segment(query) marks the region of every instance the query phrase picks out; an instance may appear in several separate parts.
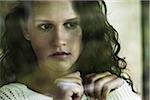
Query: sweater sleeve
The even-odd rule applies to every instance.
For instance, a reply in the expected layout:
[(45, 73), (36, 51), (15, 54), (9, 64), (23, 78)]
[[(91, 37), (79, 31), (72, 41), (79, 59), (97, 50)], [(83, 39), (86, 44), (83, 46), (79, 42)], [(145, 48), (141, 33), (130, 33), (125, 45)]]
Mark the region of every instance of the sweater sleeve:
[(122, 86), (115, 90), (111, 92), (108, 96), (107, 100), (141, 100), (141, 97), (137, 94), (132, 91), (131, 87), (128, 83), (124, 82), (124, 84)]
[[(142, 100), (140, 96), (132, 91), (131, 87), (127, 82), (126, 84), (126, 80), (123, 85), (117, 89), (109, 93), (108, 98), (107, 96), (107, 100)], [(90, 100), (90, 97), (84, 95), (82, 99), (83, 100)]]

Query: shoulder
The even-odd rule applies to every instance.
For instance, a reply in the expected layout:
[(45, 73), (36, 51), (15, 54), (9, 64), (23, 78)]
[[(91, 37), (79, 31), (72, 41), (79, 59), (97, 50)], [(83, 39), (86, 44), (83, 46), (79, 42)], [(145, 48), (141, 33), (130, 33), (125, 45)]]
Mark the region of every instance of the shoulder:
[(111, 92), (110, 93), (108, 96), (108, 100), (141, 100), (141, 97), (139, 95), (132, 91), (131, 87), (125, 80), (124, 83), (122, 86), (115, 90)]
[(17, 83), (13, 83), (11, 84), (5, 85), (0, 88), (0, 99), (3, 100), (18, 100), (18, 98), (22, 97), (23, 99), (24, 96), (23, 91), (26, 87), (27, 86)]
[(28, 89), (26, 85), (18, 83), (14, 83), (6, 85), (5, 85), (0, 88), (0, 100), (51, 100), (51, 98), (38, 93), (33, 91), (30, 89)]

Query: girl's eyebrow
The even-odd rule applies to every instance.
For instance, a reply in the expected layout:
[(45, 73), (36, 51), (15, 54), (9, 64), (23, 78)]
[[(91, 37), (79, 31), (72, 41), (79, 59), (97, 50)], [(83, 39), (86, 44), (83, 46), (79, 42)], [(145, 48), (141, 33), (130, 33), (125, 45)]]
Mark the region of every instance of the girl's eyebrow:
[[(54, 23), (54, 21), (50, 20), (40, 19), (36, 19), (33, 21), (38, 22), (43, 22), (50, 23), (48, 22)], [(81, 20), (77, 17), (73, 18), (71, 18), (64, 21), (65, 23), (68, 22), (76, 21), (80, 21)]]
[(42, 19), (35, 19), (34, 22), (42, 22), (49, 23), (49, 22), (53, 23), (54, 21)]
[(75, 21), (79, 21), (81, 20), (77, 17), (69, 19), (68, 19), (64, 22), (70, 22)]

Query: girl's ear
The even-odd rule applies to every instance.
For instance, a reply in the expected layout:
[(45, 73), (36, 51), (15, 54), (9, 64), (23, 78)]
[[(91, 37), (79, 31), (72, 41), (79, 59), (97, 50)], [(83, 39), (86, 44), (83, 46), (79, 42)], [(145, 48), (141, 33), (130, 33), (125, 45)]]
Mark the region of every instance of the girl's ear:
[(23, 20), (20, 20), (21, 26), (23, 33), (23, 35), (26, 40), (30, 40), (30, 35), (27, 30), (27, 27), (25, 26), (27, 26)]
[(28, 32), (24, 32), (23, 34), (25, 39), (28, 40), (30, 40), (30, 36)]

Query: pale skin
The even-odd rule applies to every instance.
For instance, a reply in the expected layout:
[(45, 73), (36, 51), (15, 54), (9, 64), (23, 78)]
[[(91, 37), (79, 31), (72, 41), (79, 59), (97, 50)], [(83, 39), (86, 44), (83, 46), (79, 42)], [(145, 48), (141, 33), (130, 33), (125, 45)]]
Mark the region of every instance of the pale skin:
[[(84, 94), (89, 96), (94, 100), (96, 99), (105, 100), (110, 92), (110, 91), (118, 88), (124, 83), (123, 79), (117, 77), (108, 72), (98, 74), (92, 73), (86, 76), (86, 80), (85, 84), (82, 84), (82, 79), (80, 76), (80, 72), (72, 72), (70, 69), (75, 62), (78, 58), (80, 54), (82, 46), (82, 30), (80, 26), (80, 16), (73, 10), (71, 2), (69, 0), (65, 1), (56, 1), (38, 2), (33, 4), (32, 14), (30, 16), (27, 22), (28, 28), (27, 26), (28, 31), (23, 36), (29, 41), (30, 41), (34, 51), (37, 57), (39, 68), (31, 75), (24, 77), (19, 81), (26, 84), (31, 88), (37, 91), (46, 95), (53, 95), (55, 100), (80, 100)], [(74, 85), (66, 89), (67, 83), (73, 83)], [(43, 83), (38, 83), (38, 80), (43, 80)], [(57, 87), (54, 90), (53, 86)], [(63, 82), (64, 84), (60, 84)]]

